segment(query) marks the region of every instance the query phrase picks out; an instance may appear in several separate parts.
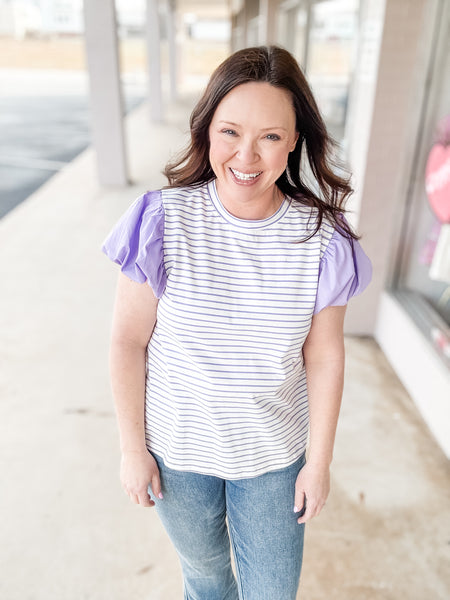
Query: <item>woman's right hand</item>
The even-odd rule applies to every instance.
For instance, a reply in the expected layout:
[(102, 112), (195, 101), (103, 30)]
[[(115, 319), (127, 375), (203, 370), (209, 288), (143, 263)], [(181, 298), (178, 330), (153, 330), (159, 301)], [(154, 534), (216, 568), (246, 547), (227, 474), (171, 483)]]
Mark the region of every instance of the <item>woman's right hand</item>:
[(125, 451), (122, 453), (120, 477), (123, 488), (133, 502), (142, 506), (149, 507), (154, 506), (154, 502), (148, 494), (148, 487), (150, 484), (154, 496), (162, 499), (161, 486), (159, 471), (156, 461), (146, 449), (142, 451)]

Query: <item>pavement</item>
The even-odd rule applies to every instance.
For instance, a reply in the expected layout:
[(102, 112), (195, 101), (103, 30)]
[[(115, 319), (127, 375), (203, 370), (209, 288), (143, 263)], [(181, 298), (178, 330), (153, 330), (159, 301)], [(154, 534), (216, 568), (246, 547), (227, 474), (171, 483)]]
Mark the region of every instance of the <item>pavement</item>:
[[(89, 148), (0, 221), (1, 286), (0, 303), (0, 485), (0, 599), (9, 600), (182, 600), (181, 576), (177, 558), (154, 510), (133, 506), (120, 488), (118, 439), (109, 385), (107, 361), (110, 323), (117, 270), (100, 252), (101, 243), (113, 224), (139, 193), (165, 184), (160, 172), (168, 156), (182, 146), (191, 102), (183, 100), (167, 107), (168, 122), (151, 126), (145, 103), (126, 119), (132, 184), (127, 188), (104, 188), (97, 183), (94, 154)], [(304, 600), (447, 600), (450, 596), (450, 464), (435, 442), (411, 400), (373, 339), (347, 337), (347, 377), (332, 469), (332, 492), (323, 513), (307, 526), (304, 566), (298, 599)]]
[[(0, 218), (25, 199), (57, 172), (68, 165), (76, 156), (91, 144), (91, 139), (87, 72), (79, 70), (57, 69), (10, 69), (0, 68)], [(141, 72), (122, 73), (122, 84), (125, 110), (128, 112), (142, 102), (145, 95), (145, 78)]]

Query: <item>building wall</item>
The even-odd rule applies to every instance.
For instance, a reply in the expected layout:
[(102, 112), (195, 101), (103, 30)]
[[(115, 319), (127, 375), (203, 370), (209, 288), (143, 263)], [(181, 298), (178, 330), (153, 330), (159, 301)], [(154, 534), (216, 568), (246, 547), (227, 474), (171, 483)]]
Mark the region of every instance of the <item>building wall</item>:
[(350, 202), (351, 220), (361, 234), (363, 247), (372, 260), (374, 269), (373, 281), (364, 294), (350, 302), (345, 325), (347, 334), (374, 335), (409, 392), (445, 453), (450, 457), (450, 373), (398, 300), (389, 293), (403, 232), (402, 223), (408, 207), (408, 192), (413, 176), (414, 153), (421, 134), (423, 108), (427, 95), (428, 78), (442, 0), (360, 0), (360, 34), (358, 56), (348, 109), (349, 117), (346, 127), (347, 157), (354, 176), (355, 193)]
[[(417, 0), (413, 3), (408, 0), (366, 0), (363, 7), (363, 36), (355, 85), (354, 113), (349, 148), (349, 159), (354, 173), (356, 191), (351, 208), (355, 210), (357, 227), (363, 236), (364, 247), (373, 261), (374, 269), (373, 283), (363, 297), (354, 299), (347, 323), (348, 333), (374, 334), (380, 299), (392, 272), (410, 173), (423, 99), (426, 87), (426, 78), (437, 2), (433, 0)], [(380, 53), (376, 58), (377, 45)]]
[(356, 193), (353, 202), (356, 224), (363, 237), (363, 246), (373, 261), (374, 275), (372, 284), (364, 294), (351, 302), (346, 325), (346, 333), (374, 335), (416, 404), (443, 451), (450, 457), (450, 373), (402, 304), (389, 291), (397, 263), (398, 249), (402, 240), (404, 215), (409, 206), (408, 193), (414, 178), (415, 152), (422, 132), (424, 107), (427, 100), (430, 68), (432, 62), (441, 4), (440, 0), (384, 0), (366, 0), (362, 12), (362, 40), (353, 101), (349, 151), (350, 163), (354, 172)]

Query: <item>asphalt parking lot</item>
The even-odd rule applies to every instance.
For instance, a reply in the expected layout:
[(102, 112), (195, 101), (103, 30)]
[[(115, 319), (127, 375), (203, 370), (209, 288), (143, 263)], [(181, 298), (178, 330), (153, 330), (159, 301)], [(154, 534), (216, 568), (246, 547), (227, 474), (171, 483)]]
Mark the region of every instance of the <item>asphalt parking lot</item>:
[[(0, 219), (28, 197), (52, 176), (63, 168), (91, 143), (87, 74), (81, 71), (33, 69), (0, 69)], [(127, 112), (139, 104), (144, 99), (144, 84), (134, 76), (123, 78), (124, 105)]]

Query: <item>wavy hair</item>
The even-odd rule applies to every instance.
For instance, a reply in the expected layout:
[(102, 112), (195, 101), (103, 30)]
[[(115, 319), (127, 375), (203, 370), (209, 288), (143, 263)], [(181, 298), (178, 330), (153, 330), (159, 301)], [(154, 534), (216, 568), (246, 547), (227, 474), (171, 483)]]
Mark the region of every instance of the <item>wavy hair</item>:
[[(307, 239), (316, 233), (326, 216), (337, 229), (347, 236), (355, 239), (359, 239), (343, 217), (345, 201), (353, 191), (349, 183), (350, 177), (337, 161), (335, 154), (336, 143), (329, 135), (311, 90), (295, 58), (285, 49), (275, 46), (262, 46), (243, 49), (231, 55), (214, 71), (204, 92), (191, 114), (190, 123), (191, 140), (187, 148), (177, 157), (167, 164), (163, 172), (169, 183), (169, 188), (204, 184), (215, 177), (209, 159), (209, 127), (217, 107), (224, 97), (235, 87), (250, 82), (266, 82), (276, 87), (287, 90), (291, 96), (296, 117), (296, 129), (299, 135), (295, 148), (289, 155), (286, 169), (275, 183), (279, 189), (296, 203), (318, 209), (315, 229)], [(306, 178), (305, 160), (307, 160), (314, 180), (312, 185)]]

